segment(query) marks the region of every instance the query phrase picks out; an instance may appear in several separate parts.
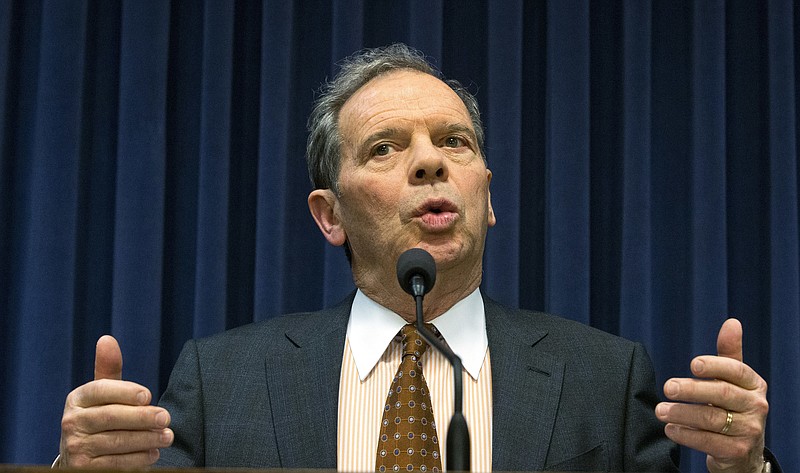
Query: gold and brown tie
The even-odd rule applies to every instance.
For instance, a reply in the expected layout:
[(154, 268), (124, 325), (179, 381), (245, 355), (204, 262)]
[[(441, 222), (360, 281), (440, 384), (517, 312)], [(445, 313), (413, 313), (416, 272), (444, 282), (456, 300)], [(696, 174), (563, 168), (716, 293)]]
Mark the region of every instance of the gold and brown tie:
[(377, 451), (376, 470), (380, 472), (393, 471), (406, 471), (439, 472), (442, 468), (439, 444), (428, 387), (422, 372), (421, 358), (428, 346), (413, 326), (410, 324), (403, 327), (401, 331), (403, 349), (402, 360), (398, 371), (393, 380), (385, 405)]

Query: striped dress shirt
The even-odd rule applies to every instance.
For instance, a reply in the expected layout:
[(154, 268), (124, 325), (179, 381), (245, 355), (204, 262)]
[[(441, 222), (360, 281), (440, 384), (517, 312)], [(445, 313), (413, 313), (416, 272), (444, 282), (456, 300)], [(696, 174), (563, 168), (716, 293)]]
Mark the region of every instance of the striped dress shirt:
[[(342, 471), (375, 471), (377, 445), (383, 409), (388, 391), (400, 363), (402, 351), (398, 332), (407, 322), (396, 314), (381, 306), (358, 291), (352, 306), (343, 356), (339, 390), (337, 442), (337, 470)], [(471, 471), (491, 471), (492, 435), (492, 411), (491, 372), (483, 302), (478, 289), (432, 322), (453, 351), (461, 357), (466, 372), (464, 378), (464, 414), (469, 427), (471, 444)], [(446, 459), (446, 436), (453, 410), (453, 378), (452, 367), (443, 355), (431, 348), (422, 356), (423, 372), (430, 390), (442, 457)]]

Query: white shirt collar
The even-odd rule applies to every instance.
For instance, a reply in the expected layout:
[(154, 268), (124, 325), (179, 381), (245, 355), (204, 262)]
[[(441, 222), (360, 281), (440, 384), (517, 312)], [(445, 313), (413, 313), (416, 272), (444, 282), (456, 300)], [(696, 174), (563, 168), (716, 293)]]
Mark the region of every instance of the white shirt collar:
[[(369, 298), (358, 289), (352, 305), (347, 331), (347, 337), (359, 375), (362, 381), (368, 376), (401, 328), (407, 323), (403, 318)], [(480, 291), (476, 290), (432, 321), (454, 353), (461, 357), (463, 366), (473, 379), (477, 379), (485, 357), (488, 346), (488, 340), (486, 332), (484, 306)]]

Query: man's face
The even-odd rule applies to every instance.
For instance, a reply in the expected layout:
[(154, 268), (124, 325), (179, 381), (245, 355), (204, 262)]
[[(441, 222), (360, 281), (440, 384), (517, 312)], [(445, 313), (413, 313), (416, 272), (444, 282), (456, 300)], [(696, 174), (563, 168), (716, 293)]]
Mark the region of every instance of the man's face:
[(481, 157), (471, 119), (461, 99), (444, 83), (431, 75), (409, 70), (400, 70), (375, 78), (360, 89), (345, 103), (339, 114), (339, 128), (342, 139), (342, 157), (336, 213), (352, 252), (354, 274), (391, 269), (402, 252), (413, 247), (423, 248), (434, 256), (440, 271), (455, 267), (468, 271), (480, 266), (487, 227), (495, 224), (490, 200), (489, 185), (491, 174)]

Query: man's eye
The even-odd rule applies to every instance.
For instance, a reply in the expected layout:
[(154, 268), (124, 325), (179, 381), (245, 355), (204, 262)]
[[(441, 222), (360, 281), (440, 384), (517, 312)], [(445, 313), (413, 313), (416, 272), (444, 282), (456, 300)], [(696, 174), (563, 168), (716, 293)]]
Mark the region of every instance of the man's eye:
[(374, 151), (373, 155), (384, 156), (389, 154), (391, 150), (391, 146), (387, 144), (382, 144), (377, 146), (374, 150)]
[(464, 140), (458, 137), (448, 137), (445, 141), (445, 146), (448, 147), (455, 148), (465, 146)]

